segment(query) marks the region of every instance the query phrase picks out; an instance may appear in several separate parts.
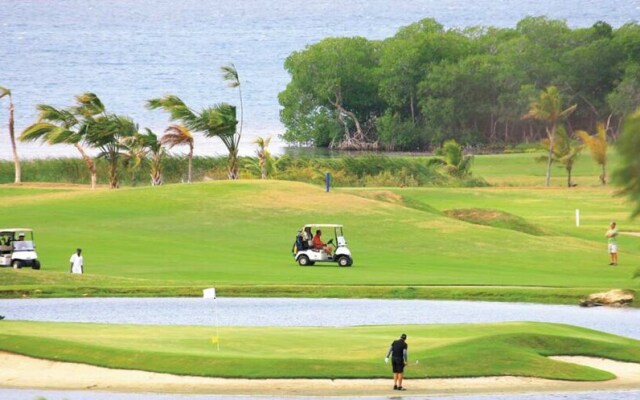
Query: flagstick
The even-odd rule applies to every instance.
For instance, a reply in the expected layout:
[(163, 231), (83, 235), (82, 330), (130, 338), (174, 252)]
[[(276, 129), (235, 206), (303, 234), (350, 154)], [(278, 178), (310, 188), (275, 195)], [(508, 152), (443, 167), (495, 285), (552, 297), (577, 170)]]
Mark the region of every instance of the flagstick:
[[(219, 341), (220, 341), (219, 334), (219, 325), (217, 307), (217, 298), (215, 288), (208, 288), (203, 290), (203, 296), (205, 299), (209, 298), (213, 298), (214, 309), (214, 313), (216, 326), (216, 331), (215, 342), (217, 345), (217, 351), (219, 352), (220, 348)], [(213, 341), (213, 337), (211, 340)]]

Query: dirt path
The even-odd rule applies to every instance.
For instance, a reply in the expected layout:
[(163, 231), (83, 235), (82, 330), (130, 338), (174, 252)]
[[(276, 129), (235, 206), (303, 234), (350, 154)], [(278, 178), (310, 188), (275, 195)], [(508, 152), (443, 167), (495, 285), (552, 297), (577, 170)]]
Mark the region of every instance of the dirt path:
[[(352, 379), (348, 380), (308, 379), (268, 379), (260, 380), (207, 378), (155, 373), (140, 371), (110, 369), (80, 364), (37, 359), (8, 353), (0, 352), (0, 387), (11, 388), (94, 390), (124, 392), (148, 392), (201, 394), (252, 395), (345, 396), (381, 396), (399, 394), (391, 389), (392, 379)], [(640, 364), (618, 362), (605, 359), (582, 357), (553, 357), (559, 360), (590, 366), (614, 373), (619, 378), (605, 382), (566, 382), (532, 378), (502, 377), (440, 379), (409, 379), (405, 383), (408, 395), (483, 394), (541, 392), (640, 389)]]

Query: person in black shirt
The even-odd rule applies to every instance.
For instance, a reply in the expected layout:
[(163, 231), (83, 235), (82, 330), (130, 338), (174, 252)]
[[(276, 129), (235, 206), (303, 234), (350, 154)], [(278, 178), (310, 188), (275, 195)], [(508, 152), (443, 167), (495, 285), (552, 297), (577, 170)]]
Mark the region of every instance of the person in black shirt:
[(408, 346), (406, 342), (406, 334), (402, 334), (399, 339), (394, 341), (391, 345), (385, 359), (385, 363), (388, 363), (390, 355), (391, 357), (394, 382), (393, 390), (405, 390), (402, 385), (404, 368), (407, 363), (408, 357)]

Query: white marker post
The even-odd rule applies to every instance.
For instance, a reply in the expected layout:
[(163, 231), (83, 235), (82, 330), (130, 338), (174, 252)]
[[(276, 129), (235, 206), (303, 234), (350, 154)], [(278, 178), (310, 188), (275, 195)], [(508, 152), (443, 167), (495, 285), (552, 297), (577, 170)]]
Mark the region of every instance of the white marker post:
[(217, 351), (221, 350), (220, 349), (219, 340), (219, 327), (218, 320), (217, 305), (216, 298), (217, 300), (215, 288), (208, 288), (203, 290), (203, 298), (208, 299), (206, 298), (213, 299), (216, 330), (216, 336), (211, 339), (213, 343), (217, 344)]
[(580, 210), (578, 209), (576, 209), (576, 227), (579, 227), (580, 225)]

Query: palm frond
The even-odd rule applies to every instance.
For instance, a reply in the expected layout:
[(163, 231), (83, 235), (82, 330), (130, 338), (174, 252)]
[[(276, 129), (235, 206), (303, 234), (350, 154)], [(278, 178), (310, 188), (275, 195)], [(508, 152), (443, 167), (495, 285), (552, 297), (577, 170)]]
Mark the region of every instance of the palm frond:
[(235, 88), (241, 85), (240, 84), (238, 73), (233, 63), (228, 64), (230, 65), (222, 66), (221, 68), (223, 79), (228, 83), (229, 87)]
[[(204, 135), (208, 137), (220, 137), (225, 143), (225, 139), (231, 137), (235, 134), (238, 121), (236, 117), (236, 107), (225, 103), (221, 103), (212, 107), (204, 109), (201, 114), (201, 118), (199, 130), (203, 131)], [(224, 144), (228, 147), (227, 143)]]
[(79, 123), (77, 118), (70, 110), (62, 109), (58, 109), (52, 106), (44, 104), (40, 104), (36, 106), (36, 107), (39, 112), (38, 119), (41, 121), (46, 121), (63, 126), (66, 128), (70, 128)]
[(11, 90), (2, 86), (0, 86), (0, 98), (2, 98), (6, 96), (11, 96)]
[(180, 121), (185, 125), (191, 129), (198, 130), (193, 128), (198, 122), (198, 115), (194, 112), (178, 97), (174, 95), (166, 95), (165, 97), (148, 100), (146, 104), (147, 108), (152, 109), (162, 109), (170, 114), (170, 119), (173, 121)]
[(172, 148), (177, 145), (189, 144), (189, 146), (193, 146), (194, 139), (192, 134), (187, 127), (180, 125), (171, 125), (165, 130), (164, 134), (160, 140), (162, 144)]
[(23, 142), (31, 142), (39, 140), (45, 142), (47, 141), (46, 137), (55, 130), (63, 129), (59, 127), (50, 123), (40, 122), (27, 127), (23, 131), (19, 136), (19, 140)]
[(76, 96), (76, 101), (78, 105), (72, 110), (76, 113), (86, 118), (93, 117), (97, 115), (105, 113), (105, 108), (102, 102), (96, 94), (89, 92), (87, 92)]

